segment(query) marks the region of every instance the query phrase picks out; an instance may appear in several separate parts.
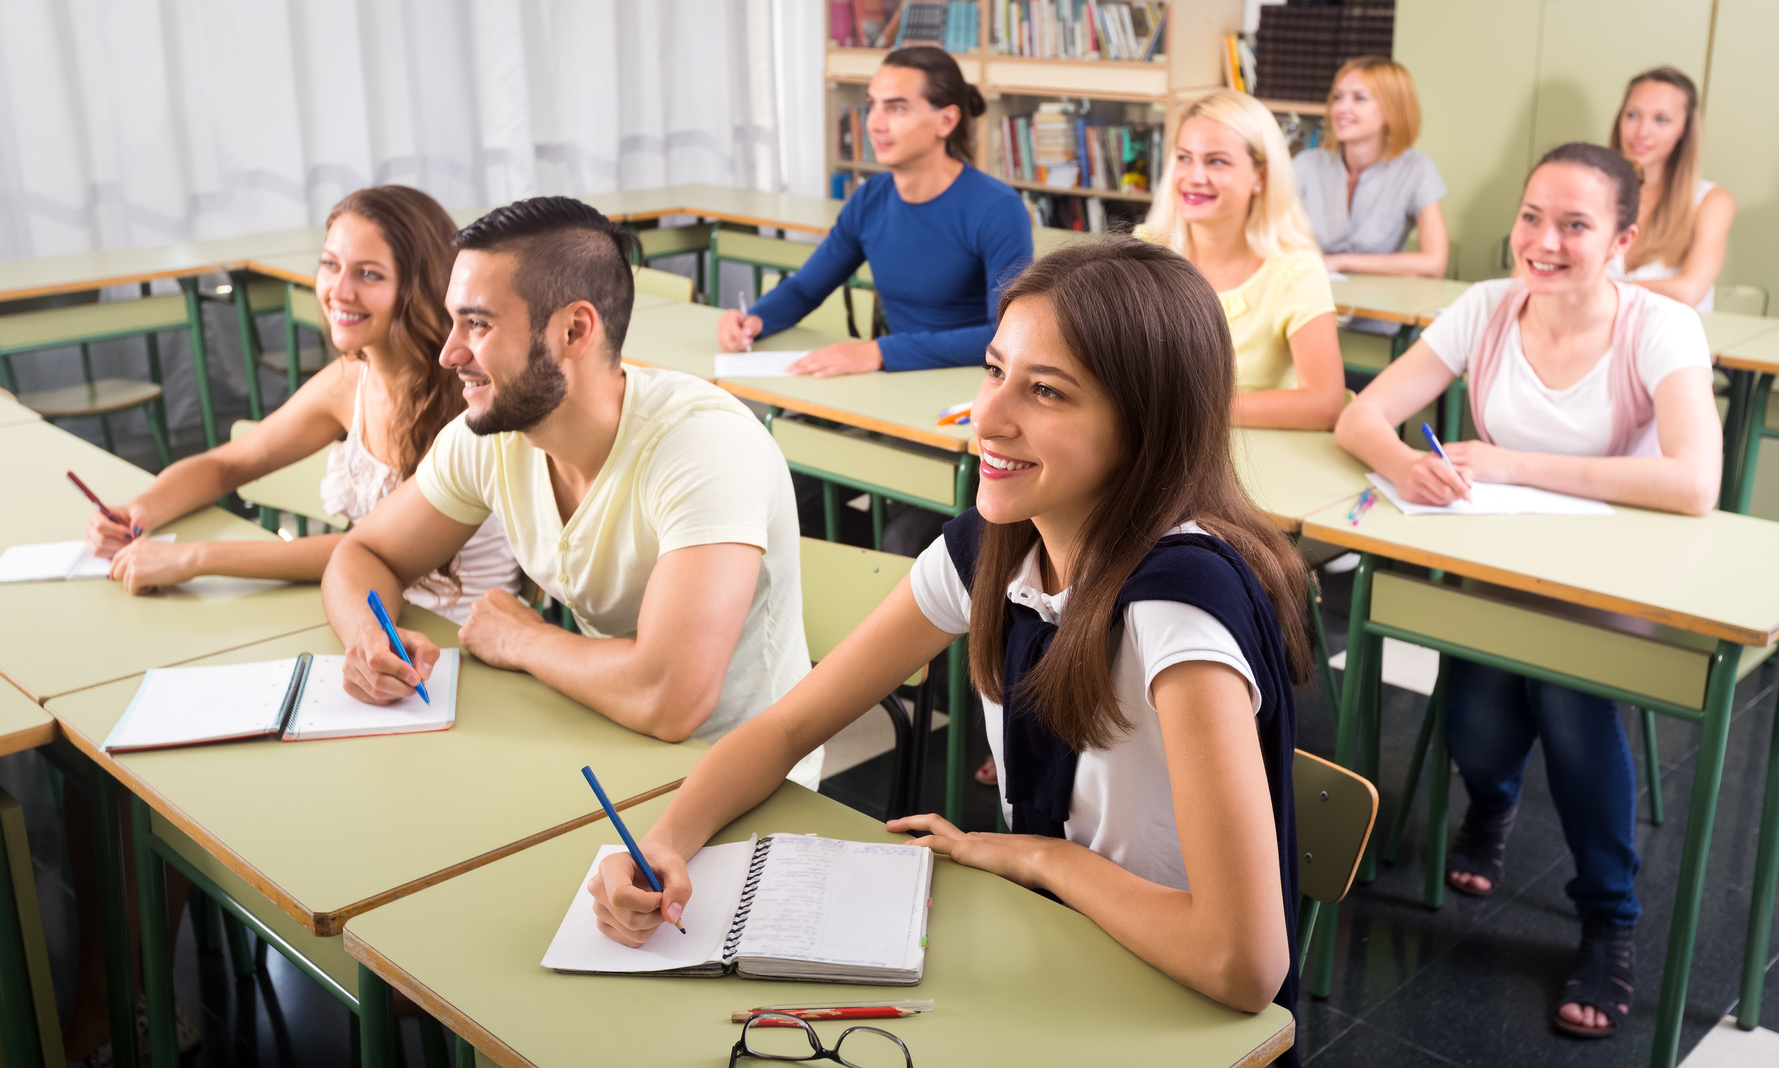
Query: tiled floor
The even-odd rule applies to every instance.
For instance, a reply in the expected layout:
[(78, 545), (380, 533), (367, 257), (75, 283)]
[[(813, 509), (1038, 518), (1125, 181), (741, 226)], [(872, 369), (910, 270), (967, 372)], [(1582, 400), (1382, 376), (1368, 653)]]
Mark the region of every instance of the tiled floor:
[[(1445, 907), (1432, 912), (1421, 905), (1425, 786), (1397, 863), (1381, 866), (1375, 883), (1356, 887), (1340, 914), (1333, 995), (1325, 1002), (1306, 998), (1300, 1007), (1299, 1049), (1306, 1063), (1325, 1068), (1348, 1065), (1644, 1065), (1647, 1059), (1692, 780), (1698, 729), (1664, 718), (1658, 730), (1668, 820), (1661, 828), (1641, 823), (1643, 921), (1638, 934), (1639, 983), (1628, 1033), (1604, 1042), (1581, 1042), (1554, 1034), (1547, 1021), (1578, 933), (1562, 887), (1573, 872), (1535, 751), (1502, 891), (1485, 901), (1448, 893)], [(1772, 729), (1775, 668), (1770, 666), (1747, 679), (1738, 692), (1709, 868), (1709, 884), (1690, 983), (1681, 1047), (1683, 1055), (1711, 1036), (1703, 1057), (1744, 1036), (1713, 1033), (1736, 1002), (1768, 732)], [(220, 954), (199, 954), (187, 923), (177, 943), (180, 999), (206, 1036), (186, 1065), (344, 1065), (348, 1051), (348, 1013), (274, 953), (268, 973), (237, 984)], [(25, 755), (0, 760), (0, 783), (26, 804), (59, 995), (65, 1005), (71, 990), (74, 927), (59, 823), (39, 760)], [(1393, 815), (1425, 697), (1392, 687), (1386, 689), (1379, 835)], [(824, 782), (823, 792), (872, 814), (882, 814), (892, 759), (887, 754), (855, 764)], [(1327, 704), (1312, 688), (1299, 696), (1300, 745), (1311, 752), (1330, 753), (1334, 736)], [(994, 792), (971, 782), (966, 791), (965, 823), (980, 830), (994, 824)], [(1328, 580), (1330, 642), (1342, 649), (1348, 576)], [(945, 735), (931, 737), (926, 809), (942, 808)], [(1762, 1015), (1769, 1028), (1779, 1021), (1779, 961), (1770, 961)], [(973, 769), (987, 753), (977, 716), (966, 765)], [(419, 1040), (412, 1021), (405, 1026), (409, 1063), (420, 1064)], [(1464, 810), (1461, 786), (1453, 782), (1451, 821), (1454, 829)]]

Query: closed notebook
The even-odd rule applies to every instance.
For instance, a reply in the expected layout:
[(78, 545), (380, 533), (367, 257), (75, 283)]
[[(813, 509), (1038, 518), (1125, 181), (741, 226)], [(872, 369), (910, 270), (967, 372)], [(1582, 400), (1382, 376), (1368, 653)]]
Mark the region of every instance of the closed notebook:
[(641, 948), (627, 947), (598, 932), (588, 883), (601, 860), (625, 849), (620, 845), (602, 846), (541, 963), (556, 971), (622, 975), (717, 976), (733, 971), (742, 977), (886, 985), (916, 985), (923, 975), (933, 853), (915, 845), (855, 842), (780, 833), (701, 849), (687, 864), (694, 891), (681, 920), (686, 934), (664, 923)]
[(454, 724), (460, 650), (445, 649), (426, 683), (431, 705), (415, 694), (387, 706), (358, 702), (343, 689), (344, 656), (302, 654), (293, 658), (244, 664), (150, 669), (128, 708), (101, 747), (108, 752), (127, 752), (269, 736), (291, 741), (447, 730)]
[[(83, 541), (59, 542), (13, 545), (0, 554), (0, 583), (52, 581), (107, 578), (113, 561), (94, 556)], [(152, 540), (168, 543), (175, 541), (176, 534), (152, 535)]]

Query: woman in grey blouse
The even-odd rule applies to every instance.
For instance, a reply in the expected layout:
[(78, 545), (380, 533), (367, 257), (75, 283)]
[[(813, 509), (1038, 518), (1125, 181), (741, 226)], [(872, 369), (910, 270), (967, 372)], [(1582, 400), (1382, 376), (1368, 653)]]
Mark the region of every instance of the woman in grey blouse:
[[(1447, 190), (1434, 161), (1412, 148), (1420, 127), (1420, 108), (1411, 74), (1389, 58), (1371, 56), (1352, 59), (1337, 73), (1328, 100), (1327, 137), (1324, 147), (1301, 152), (1293, 162), (1306, 207), (1329, 270), (1377, 274), (1440, 277), (1445, 273), (1450, 245), (1439, 202)], [(1402, 250), (1411, 229), (1419, 232), (1419, 252)]]

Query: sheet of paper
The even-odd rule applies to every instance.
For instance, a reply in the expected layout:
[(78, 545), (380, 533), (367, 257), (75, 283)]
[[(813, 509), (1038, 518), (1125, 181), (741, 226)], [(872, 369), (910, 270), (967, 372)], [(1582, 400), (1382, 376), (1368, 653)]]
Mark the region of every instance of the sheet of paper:
[(621, 844), (602, 846), (585, 876), (578, 885), (572, 902), (541, 963), (545, 968), (574, 972), (641, 973), (675, 970), (720, 962), (723, 943), (728, 933), (753, 853), (754, 840), (704, 847), (686, 865), (694, 891), (681, 918), (686, 934), (664, 923), (641, 948), (631, 948), (614, 941), (598, 931), (588, 884), (603, 858), (626, 851)]
[(927, 890), (925, 879), (931, 852), (919, 846), (834, 840), (810, 836), (775, 834), (737, 953), (742, 956), (812, 961), (862, 967), (902, 969), (910, 965), (910, 954), (917, 954), (925, 922)]
[(808, 354), (807, 351), (753, 351), (755, 352), (723, 353), (715, 355), (715, 378), (766, 377), (789, 377), (788, 367)]
[(1532, 514), (1585, 516), (1614, 514), (1611, 506), (1603, 502), (1519, 485), (1479, 482), (1472, 483), (1471, 500), (1458, 500), (1447, 506), (1436, 506), (1406, 503), (1400, 496), (1393, 481), (1373, 471), (1367, 475), (1368, 480), (1405, 515), (1523, 515)]
[(444, 649), (426, 685), (431, 701), (430, 706), (416, 694), (384, 707), (360, 702), (346, 692), (343, 683), (344, 655), (316, 655), (300, 705), (285, 739), (291, 741), (444, 730), (453, 724), (460, 654), (458, 649)]
[[(0, 554), (0, 583), (107, 578), (112, 561), (95, 557), (81, 540), (11, 546)], [(176, 539), (176, 534), (153, 535), (153, 540), (170, 543)]]
[(131, 703), (104, 743), (106, 751), (168, 747), (267, 734), (274, 731), (297, 658), (231, 665), (150, 669)]

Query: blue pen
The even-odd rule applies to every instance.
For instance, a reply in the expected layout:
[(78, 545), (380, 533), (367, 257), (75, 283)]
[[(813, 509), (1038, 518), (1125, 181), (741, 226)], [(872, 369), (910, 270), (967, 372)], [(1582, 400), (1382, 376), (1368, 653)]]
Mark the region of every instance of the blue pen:
[(1428, 423), (1422, 422), (1421, 431), (1434, 452), (1443, 460), (1456, 478), (1468, 487), (1469, 483), (1458, 471), (1447, 455), (1432, 428)]
[[(643, 855), (629, 831), (605, 793), (589, 766), (584, 766), (582, 770), (584, 776), (594, 791), (609, 820), (618, 831), (632, 858), (647, 879), (654, 892), (663, 893), (663, 885)], [(682, 934), (686, 933), (684, 926), (673, 924)]]
[[(367, 602), (384, 630), (395, 652), (412, 668), (413, 663), (398, 636), (396, 629), (383, 604), (376, 590), (372, 588), (367, 597)], [(416, 685), (416, 690), (426, 704), (430, 705), (430, 698), (423, 683)]]

